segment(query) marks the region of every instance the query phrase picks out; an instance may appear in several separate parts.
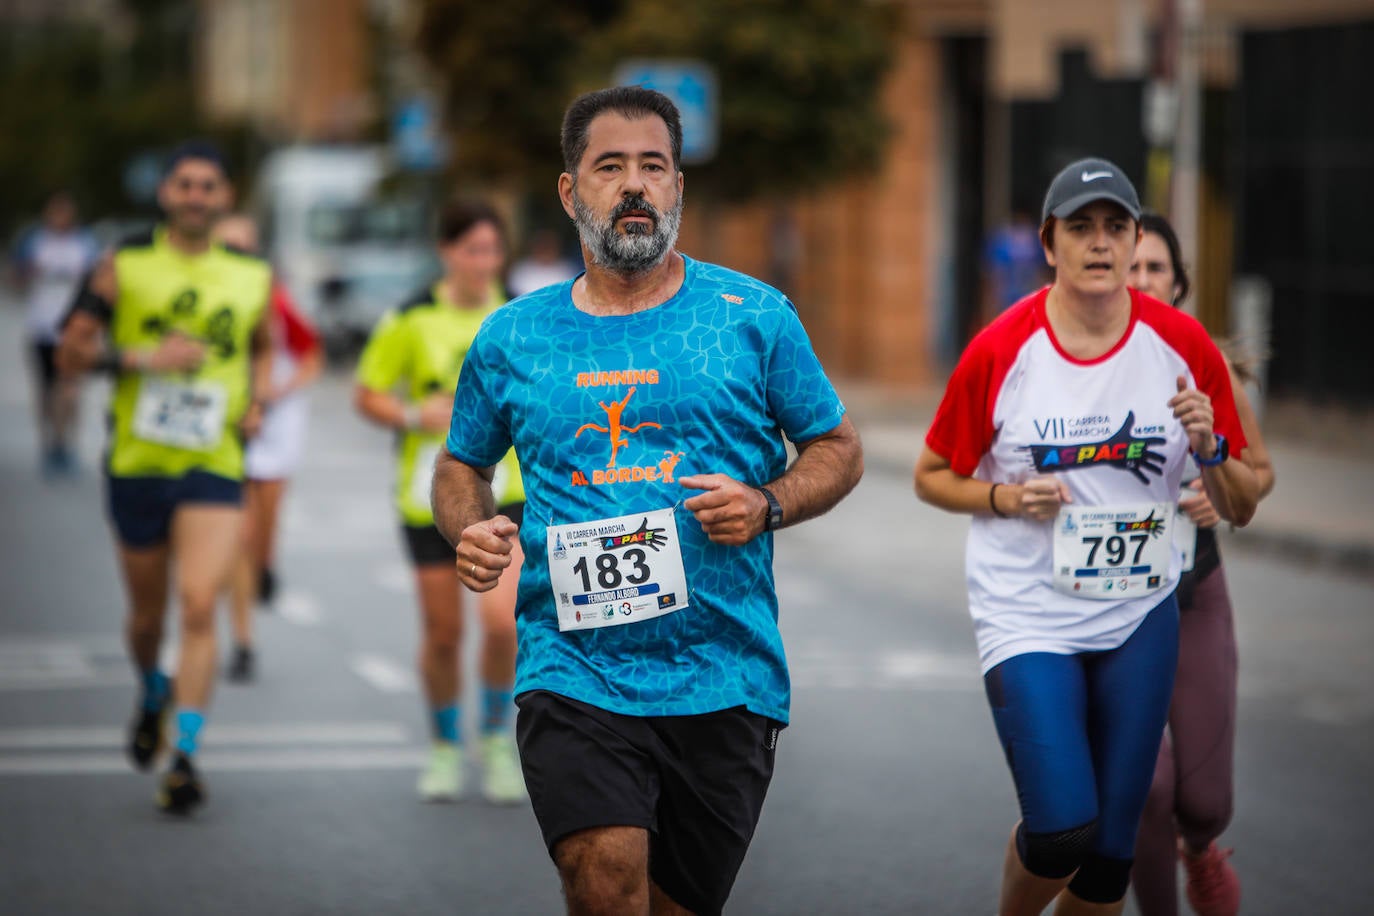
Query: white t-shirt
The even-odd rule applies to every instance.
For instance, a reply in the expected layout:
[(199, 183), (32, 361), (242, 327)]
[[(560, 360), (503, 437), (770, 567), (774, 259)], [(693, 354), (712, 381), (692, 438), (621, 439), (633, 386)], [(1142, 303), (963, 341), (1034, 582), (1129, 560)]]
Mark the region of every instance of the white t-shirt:
[[(1066, 483), (1076, 507), (1174, 503), (1190, 457), (1186, 433), (1168, 405), (1180, 376), (1212, 398), (1216, 431), (1226, 436), (1235, 455), (1245, 446), (1223, 357), (1202, 326), (1190, 316), (1133, 290), (1131, 323), (1121, 341), (1104, 356), (1084, 362), (1063, 352), (1045, 316), (1046, 288), (1020, 301), (980, 333), (968, 346), (953, 374), (925, 441), (960, 474), (992, 482), (1017, 483), (1052, 472)], [(984, 673), (1009, 657), (1030, 652), (1074, 653), (1115, 648), (1125, 642), (1150, 610), (1175, 587), (1181, 570), (1177, 552), (1161, 588), (1144, 596), (1091, 600), (1056, 591), (1053, 586), (1053, 522), (976, 516), (970, 526), (966, 559), (969, 600)]]
[(62, 233), (56, 233), (44, 228), (38, 228), (22, 243), (17, 259), (32, 273), (26, 298), (27, 310), (26, 326), (31, 339), (45, 343), (55, 342), (58, 338), (62, 321), (71, 305), (82, 277), (93, 265), (99, 253), (97, 245), (90, 233), (77, 229)]

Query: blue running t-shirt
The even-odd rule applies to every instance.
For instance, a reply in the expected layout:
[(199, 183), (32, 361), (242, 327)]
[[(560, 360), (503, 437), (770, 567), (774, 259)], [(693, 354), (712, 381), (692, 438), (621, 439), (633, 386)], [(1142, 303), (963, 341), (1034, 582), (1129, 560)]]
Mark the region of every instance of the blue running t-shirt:
[[(527, 499), (520, 537), (526, 558), (519, 582), (517, 692), (545, 689), (621, 714), (645, 716), (701, 714), (740, 705), (786, 723), (791, 695), (773, 583), (771, 533), (742, 546), (715, 545), (680, 502), (700, 493), (676, 482), (685, 475), (721, 473), (750, 485), (763, 485), (781, 475), (787, 466), (784, 439), (802, 443), (839, 426), (845, 411), (817, 358), (791, 302), (775, 289), (738, 272), (685, 258), (685, 281), (675, 296), (660, 306), (628, 316), (595, 317), (574, 307), (571, 281), (527, 294), (493, 313), (483, 324), (465, 360), (456, 394), (447, 448), (456, 459), (477, 467), (495, 465), (513, 444), (520, 460)], [(690, 603), (673, 613), (620, 625), (561, 631), (550, 576), (547, 528), (673, 508)]]

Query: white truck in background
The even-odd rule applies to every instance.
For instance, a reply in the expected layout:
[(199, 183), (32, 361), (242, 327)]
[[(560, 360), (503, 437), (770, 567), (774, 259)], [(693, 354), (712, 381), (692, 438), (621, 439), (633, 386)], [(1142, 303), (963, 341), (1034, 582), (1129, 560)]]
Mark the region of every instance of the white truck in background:
[(431, 233), (431, 215), (428, 198), (415, 185), (396, 180), (386, 147), (332, 146), (298, 146), (279, 149), (265, 158), (254, 189), (253, 211), (260, 222), (265, 252), (301, 310), (317, 324), (331, 357), (351, 354), (371, 330), (381, 315), (440, 274)]

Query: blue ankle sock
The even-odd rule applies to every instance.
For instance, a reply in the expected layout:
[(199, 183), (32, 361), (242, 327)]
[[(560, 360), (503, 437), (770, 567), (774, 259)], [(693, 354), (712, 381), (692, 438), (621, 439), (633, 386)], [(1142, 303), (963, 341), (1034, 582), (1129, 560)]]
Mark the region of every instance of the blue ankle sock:
[(482, 733), (486, 735), (492, 734), (502, 731), (507, 725), (513, 697), (512, 689), (495, 687), (484, 684), (481, 691), (483, 712)]
[(170, 681), (168, 677), (155, 667), (141, 672), (143, 687), (143, 708), (147, 711), (154, 711), (160, 708), (167, 699), (170, 692)]
[(198, 745), (198, 735), (204, 723), (204, 715), (201, 711), (194, 709), (180, 709), (176, 716), (179, 734), (176, 746), (178, 751), (190, 756), (196, 752)]
[(431, 710), (432, 722), (432, 729), (436, 740), (457, 744), (461, 742), (460, 711), (456, 702), (443, 707)]

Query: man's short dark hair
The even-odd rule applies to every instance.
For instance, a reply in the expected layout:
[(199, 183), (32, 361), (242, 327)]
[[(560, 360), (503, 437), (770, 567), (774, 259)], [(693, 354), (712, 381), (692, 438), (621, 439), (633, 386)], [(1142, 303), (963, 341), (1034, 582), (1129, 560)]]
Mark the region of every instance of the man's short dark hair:
[(436, 235), (439, 242), (445, 244), (456, 241), (478, 224), (489, 223), (494, 226), (504, 241), (505, 229), (503, 221), (498, 212), (485, 201), (457, 199), (448, 203), (439, 214)]
[(176, 146), (168, 155), (164, 163), (163, 174), (164, 178), (170, 175), (182, 161), (191, 159), (207, 161), (218, 167), (226, 181), (231, 181), (229, 159), (218, 146), (209, 140), (197, 138), (185, 141)]
[(561, 145), (566, 171), (574, 176), (589, 143), (588, 135), (591, 122), (599, 115), (611, 111), (633, 120), (654, 115), (662, 119), (669, 132), (673, 168), (680, 169), (682, 146), (682, 129), (678, 109), (668, 97), (654, 90), (639, 86), (621, 86), (594, 91), (581, 95), (570, 104), (565, 114), (561, 136)]

